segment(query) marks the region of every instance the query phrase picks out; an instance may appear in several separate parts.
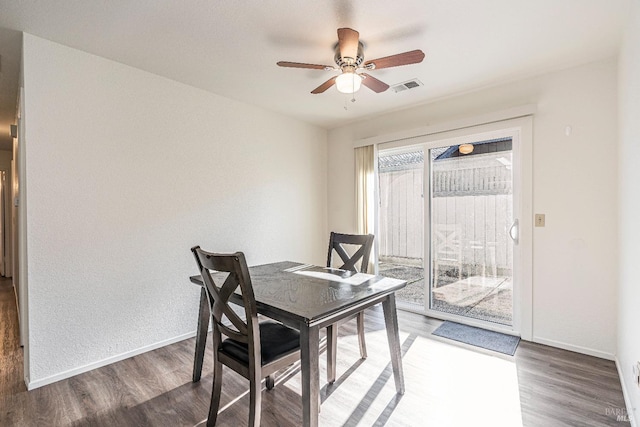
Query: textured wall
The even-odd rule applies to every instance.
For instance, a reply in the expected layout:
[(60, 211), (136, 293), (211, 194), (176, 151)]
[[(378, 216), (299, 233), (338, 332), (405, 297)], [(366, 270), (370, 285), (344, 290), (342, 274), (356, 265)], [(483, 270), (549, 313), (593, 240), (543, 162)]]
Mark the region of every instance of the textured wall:
[(634, 382), (632, 366), (640, 362), (640, 336), (637, 331), (640, 324), (640, 264), (637, 259), (640, 252), (640, 199), (638, 195), (638, 183), (640, 179), (640, 19), (640, 2), (635, 1), (620, 56), (619, 71), (620, 145), (619, 153), (620, 167), (619, 179), (620, 193), (620, 269), (618, 335), (618, 360), (630, 414), (635, 421), (635, 426), (640, 425), (640, 388)]
[(30, 330), (30, 384), (41, 385), (133, 352), (159, 345), (194, 332), (199, 291), (187, 280), (196, 270), (189, 248), (196, 244), (213, 251), (244, 251), (250, 265), (285, 259), (323, 263), (327, 238), (326, 215), (326, 131), (145, 72), (25, 34), (24, 41), (25, 122), (28, 272)]
[[(617, 64), (614, 58), (452, 97), (332, 130), (329, 134), (329, 228), (348, 231), (355, 228), (353, 220), (353, 142), (361, 139), (391, 134), (483, 115), (534, 103), (538, 107), (533, 119), (533, 212), (546, 214), (546, 228), (533, 228), (533, 337), (535, 341), (612, 359), (616, 348), (617, 264)], [(574, 129), (570, 136), (565, 135), (566, 125)]]

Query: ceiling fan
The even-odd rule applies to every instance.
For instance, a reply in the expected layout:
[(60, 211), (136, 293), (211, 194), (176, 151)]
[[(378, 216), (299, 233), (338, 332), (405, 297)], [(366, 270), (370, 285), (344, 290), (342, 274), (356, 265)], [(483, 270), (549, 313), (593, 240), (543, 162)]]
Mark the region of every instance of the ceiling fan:
[(338, 75), (333, 77), (314, 89), (311, 93), (316, 94), (322, 93), (335, 84), (338, 90), (343, 93), (354, 93), (359, 90), (362, 83), (377, 94), (386, 91), (390, 86), (364, 72), (374, 70), (418, 63), (423, 61), (425, 54), (420, 50), (415, 50), (402, 53), (364, 62), (364, 45), (359, 39), (359, 33), (351, 28), (341, 28), (337, 30), (338, 42), (335, 47), (335, 55), (334, 59), (337, 67), (331, 66), (281, 61), (276, 64), (282, 67), (313, 69), (332, 71), (341, 71)]

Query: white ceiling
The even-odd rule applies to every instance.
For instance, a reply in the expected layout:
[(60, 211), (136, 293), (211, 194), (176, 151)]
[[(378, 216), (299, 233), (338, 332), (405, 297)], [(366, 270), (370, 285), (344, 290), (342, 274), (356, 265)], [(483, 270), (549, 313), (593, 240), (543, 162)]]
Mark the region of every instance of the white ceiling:
[[(616, 55), (631, 0), (344, 0), (322, 1), (280, 0), (242, 1), (220, 0), (48, 0), (0, 0), (0, 49), (2, 73), (0, 80), (0, 147), (10, 147), (8, 124), (14, 121), (19, 68), (20, 32), (25, 32), (182, 82), (227, 97), (275, 111), (327, 128), (332, 128), (369, 116), (426, 102), (449, 95)], [(390, 90), (378, 95), (363, 87), (356, 95), (356, 102), (332, 88), (320, 95), (311, 95), (310, 91), (332, 76), (331, 72), (277, 67), (276, 62), (281, 60), (333, 65), (333, 47), (337, 40), (336, 29), (340, 27), (357, 29), (365, 46), (365, 61), (415, 49), (424, 50), (426, 57), (423, 63), (370, 72), (373, 76), (391, 85), (417, 78), (425, 84), (420, 88), (398, 93)]]

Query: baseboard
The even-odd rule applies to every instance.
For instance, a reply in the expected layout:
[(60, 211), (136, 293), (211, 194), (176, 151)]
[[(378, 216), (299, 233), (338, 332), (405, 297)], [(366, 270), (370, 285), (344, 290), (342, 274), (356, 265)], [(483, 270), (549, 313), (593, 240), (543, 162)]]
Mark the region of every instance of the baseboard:
[(615, 360), (615, 355), (611, 353), (604, 352), (597, 350), (570, 344), (558, 341), (543, 338), (534, 336), (533, 338), (533, 342), (558, 348), (579, 353), (613, 361)]
[(32, 381), (29, 381), (27, 376), (26, 386), (29, 391), (52, 383), (72, 377), (76, 375), (90, 371), (113, 363), (118, 362), (137, 355), (163, 347), (195, 336), (196, 332), (194, 331), (189, 333), (181, 335), (130, 351), (79, 367), (68, 370), (48, 377)]
[(630, 423), (631, 427), (638, 427), (634, 415), (635, 415), (633, 409), (631, 402), (628, 396), (627, 388), (625, 378), (618, 359), (619, 358), (615, 357), (615, 363), (618, 373), (621, 384), (626, 409)]

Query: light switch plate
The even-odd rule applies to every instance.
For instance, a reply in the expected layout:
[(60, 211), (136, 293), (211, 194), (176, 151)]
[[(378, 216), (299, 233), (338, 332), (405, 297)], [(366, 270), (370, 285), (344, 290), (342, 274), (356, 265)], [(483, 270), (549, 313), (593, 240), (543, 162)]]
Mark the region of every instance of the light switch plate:
[(545, 214), (535, 214), (535, 226), (538, 227), (544, 227), (545, 225)]

